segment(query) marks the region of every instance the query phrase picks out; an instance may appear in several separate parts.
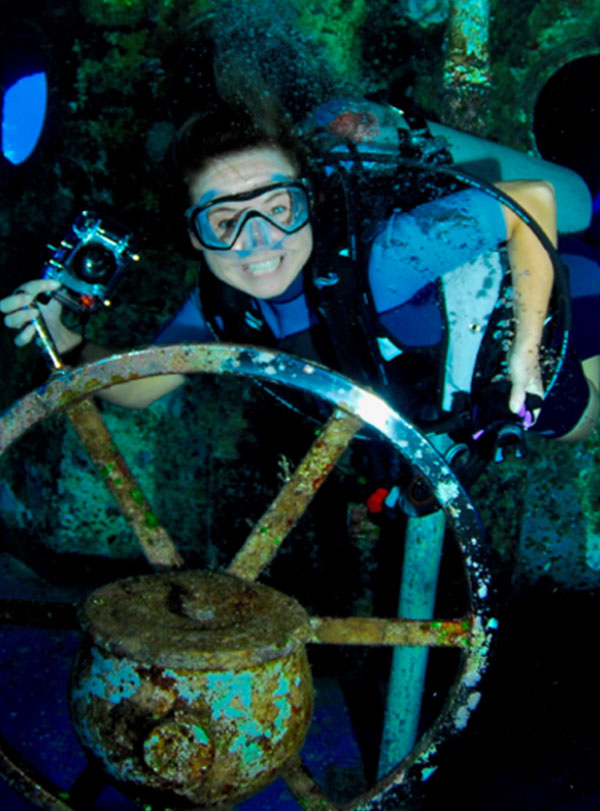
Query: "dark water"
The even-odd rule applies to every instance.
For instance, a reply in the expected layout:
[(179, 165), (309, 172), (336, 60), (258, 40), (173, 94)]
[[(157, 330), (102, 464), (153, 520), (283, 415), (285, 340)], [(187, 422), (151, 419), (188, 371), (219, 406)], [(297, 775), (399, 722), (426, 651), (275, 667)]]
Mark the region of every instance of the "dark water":
[[(571, 572), (569, 555), (581, 554), (581, 510), (574, 509), (575, 491), (567, 489), (546, 517), (556, 536), (544, 539), (536, 563), (519, 561), (525, 575), (518, 587), (505, 572), (499, 638), (478, 709), (465, 733), (446, 750), (439, 770), (429, 779), (420, 808), (435, 811), (451, 803), (465, 811), (592, 811), (600, 806), (597, 776), (599, 718), (596, 655), (598, 597), (597, 568), (588, 568), (583, 586)], [(0, 629), (0, 714), (2, 734), (35, 766), (66, 790), (76, 781), (86, 763), (69, 724), (65, 695), (69, 664), (79, 638), (75, 631), (51, 629), (34, 622), (30, 625), (7, 624)], [(370, 661), (331, 657), (316, 661), (317, 709), (304, 756), (331, 795), (357, 793), (372, 774), (377, 756), (386, 668)], [(332, 94), (355, 90), (355, 77), (330, 74), (320, 53), (312, 48), (309, 35), (290, 37), (288, 16), (283, 15), (269, 37), (240, 16), (234, 29), (216, 23), (216, 41), (221, 61), (246, 66), (249, 84), (258, 51), (267, 81), (284, 97), (292, 92), (299, 117)], [(600, 190), (598, 56), (580, 60), (554, 78), (543, 91), (535, 110), (535, 133), (541, 155), (579, 171), (595, 196)], [(54, 548), (43, 550), (43, 534), (17, 550), (21, 535), (4, 540), (9, 550), (31, 563), (37, 558), (41, 577), (8, 563), (0, 572), (0, 598), (74, 600), (79, 597), (76, 568), (65, 580), (52, 571)], [(248, 472), (244, 481), (239, 449), (225, 443), (231, 426), (212, 404), (211, 419), (223, 423), (213, 433), (213, 448), (203, 439), (185, 450), (202, 463), (216, 448), (220, 461), (200, 484), (210, 495), (233, 500), (241, 479), (251, 489), (250, 501), (264, 490)], [(333, 582), (314, 552), (312, 559), (298, 564), (288, 558), (281, 569), (289, 579), (291, 568), (302, 581), (301, 593), (317, 603)], [(43, 241), (53, 236), (43, 230), (47, 216), (28, 206), (34, 224), (14, 250), (23, 280), (38, 258)], [(91, 195), (85, 161), (97, 159), (96, 143), (89, 158), (60, 157), (52, 171), (73, 191), (69, 178), (78, 178), (77, 202)], [(551, 499), (560, 480), (575, 476), (594, 454), (591, 445), (585, 453), (539, 467)], [(197, 86), (188, 98), (182, 89), (198, 66), (193, 48), (179, 64), (179, 95), (160, 115), (182, 117), (197, 101)], [(281, 783), (240, 807), (240, 811), (294, 811), (298, 806)], [(392, 67), (400, 58), (397, 43), (381, 54), (385, 24), (378, 20), (377, 37), (365, 38), (365, 54)], [(54, 468), (32, 476), (25, 487), (30, 505), (42, 501), (49, 478), (54, 498), (57, 478)], [(175, 482), (178, 500), (173, 521), (191, 535), (196, 528), (191, 509), (186, 512), (184, 488)], [(132, 811), (132, 803), (108, 787), (97, 800), (100, 811)], [(6, 811), (28, 811), (32, 806), (0, 782), (0, 808)], [(112, 574), (98, 556), (85, 563), (85, 580), (95, 572), (100, 580)], [(240, 516), (211, 517), (211, 500), (201, 516), (206, 525), (229, 526)], [(584, 238), (593, 253), (600, 242), (599, 214)], [(255, 458), (266, 452), (254, 436), (245, 436), (244, 453)], [(7, 339), (3, 359), (3, 381), (11, 380), (7, 360), (13, 350)], [(157, 321), (164, 298), (161, 287), (151, 303)], [(490, 524), (501, 524), (505, 517), (492, 502)], [(59, 441), (51, 436), (38, 449), (41, 458)], [(23, 360), (18, 370), (24, 382), (34, 361)], [(79, 472), (87, 464), (74, 454), (70, 473)], [(211, 563), (218, 562), (217, 540), (210, 539)], [(269, 16), (271, 3), (252, 4), (252, 8)], [(99, 185), (100, 197), (108, 199), (111, 180)], [(357, 668), (359, 686), (348, 684), (350, 669)], [(11, 267), (1, 295), (13, 290)], [(45, 527), (55, 543), (59, 533), (51, 522)], [(398, 18), (391, 13), (387, 22), (399, 34)], [(143, 468), (151, 451), (139, 451), (139, 461)], [(17, 461), (21, 484), (29, 471)], [(351, 589), (344, 594), (349, 608), (356, 596)], [(588, 504), (597, 504), (598, 495), (587, 490)], [(562, 529), (566, 519), (576, 528), (571, 535)], [(225, 474), (230, 464), (239, 478)], [(368, 691), (368, 699), (356, 700), (361, 691)], [(114, 37), (121, 30), (118, 25), (108, 32)], [(36, 245), (25, 244), (35, 232)], [(537, 497), (535, 479), (529, 492)], [(131, 298), (141, 292), (132, 285)], [(244, 431), (243, 421), (232, 427)], [(546, 577), (537, 577), (547, 566)]]

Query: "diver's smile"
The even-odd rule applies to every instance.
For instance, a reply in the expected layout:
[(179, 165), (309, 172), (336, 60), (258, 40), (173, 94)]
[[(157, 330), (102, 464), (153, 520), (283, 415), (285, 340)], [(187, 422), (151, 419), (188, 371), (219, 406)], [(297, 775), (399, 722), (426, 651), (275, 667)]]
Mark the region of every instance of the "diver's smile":
[(267, 275), (275, 272), (280, 268), (284, 260), (284, 255), (278, 255), (275, 257), (262, 260), (247, 261), (242, 263), (241, 265), (243, 272), (247, 273), (254, 277)]

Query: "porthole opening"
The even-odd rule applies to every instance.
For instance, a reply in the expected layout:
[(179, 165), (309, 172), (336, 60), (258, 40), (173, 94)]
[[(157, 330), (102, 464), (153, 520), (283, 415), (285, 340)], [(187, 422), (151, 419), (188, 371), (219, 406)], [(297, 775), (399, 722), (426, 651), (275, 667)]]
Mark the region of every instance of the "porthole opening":
[(534, 133), (538, 149), (542, 157), (573, 169), (585, 179), (594, 197), (600, 192), (600, 86), (597, 78), (600, 73), (600, 53), (576, 59), (563, 66), (552, 75), (540, 92), (534, 110)]
[(38, 143), (45, 122), (47, 103), (47, 82), (46, 73), (38, 72), (20, 78), (4, 92), (2, 104), (2, 151), (5, 157), (12, 163), (17, 165), (22, 163), (29, 158)]
[(40, 140), (46, 121), (48, 101), (48, 81), (44, 55), (35, 33), (28, 29), (15, 25), (11, 30), (9, 25), (3, 33), (0, 63), (2, 96), (0, 104), (1, 121), (0, 138), (1, 151), (5, 159), (14, 165), (19, 165), (25, 162), (33, 153)]
[(538, 149), (542, 157), (573, 169), (586, 181), (594, 200), (592, 222), (587, 234), (588, 239), (600, 241), (600, 86), (597, 80), (600, 70), (600, 54), (594, 54), (573, 60), (555, 72), (540, 91), (534, 110), (534, 134)]

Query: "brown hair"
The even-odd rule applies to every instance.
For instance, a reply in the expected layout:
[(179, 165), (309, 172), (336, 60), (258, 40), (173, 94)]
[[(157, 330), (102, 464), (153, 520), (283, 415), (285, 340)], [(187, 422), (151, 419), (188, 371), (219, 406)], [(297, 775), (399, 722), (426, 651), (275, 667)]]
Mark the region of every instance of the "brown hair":
[(175, 135), (167, 161), (167, 181), (164, 187), (162, 208), (182, 251), (186, 253), (191, 250), (184, 224), (183, 212), (189, 205), (189, 182), (204, 168), (211, 159), (260, 146), (271, 146), (282, 150), (299, 174), (303, 175), (308, 164), (308, 154), (297, 137), (295, 128), (289, 117), (282, 113), (281, 108), (267, 97), (265, 103), (256, 105), (256, 112), (251, 115), (243, 106), (235, 106), (221, 100), (211, 105), (204, 111), (193, 114), (184, 122)]
[(246, 109), (234, 107), (223, 102), (204, 112), (194, 114), (182, 125), (176, 135), (173, 146), (174, 170), (180, 181), (187, 184), (192, 177), (204, 168), (207, 162), (216, 157), (259, 146), (271, 146), (281, 149), (299, 172), (303, 163), (301, 154), (303, 150), (296, 136), (290, 119), (275, 104), (268, 101), (252, 116)]

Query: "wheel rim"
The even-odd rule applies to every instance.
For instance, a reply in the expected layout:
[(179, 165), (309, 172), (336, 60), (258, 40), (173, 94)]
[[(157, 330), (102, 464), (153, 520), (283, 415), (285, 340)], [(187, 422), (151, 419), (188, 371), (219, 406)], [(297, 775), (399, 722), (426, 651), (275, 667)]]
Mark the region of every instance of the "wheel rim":
[[(447, 464), (421, 434), (377, 396), (324, 367), (278, 352), (259, 348), (222, 344), (196, 344), (156, 347), (117, 356), (56, 375), (47, 385), (26, 396), (5, 413), (0, 422), (0, 454), (18, 440), (26, 431), (56, 411), (66, 411), (77, 422), (77, 409), (90, 405), (89, 395), (114, 384), (159, 374), (221, 374), (254, 378), (311, 392), (335, 407), (333, 415), (291, 479), (291, 491), (303, 484), (305, 496), (296, 499), (296, 512), (286, 531), (290, 530), (358, 429), (364, 424), (374, 429), (415, 467), (431, 487), (462, 552), (471, 610), (460, 619), (427, 621), (371, 618), (312, 618), (313, 644), (403, 644), (459, 647), (463, 662), (442, 714), (403, 761), (367, 792), (343, 807), (349, 809), (374, 809), (389, 801), (397, 802), (407, 795), (409, 771), (414, 782), (426, 779), (436, 765), (440, 742), (451, 732), (462, 729), (479, 698), (478, 684), (487, 663), (487, 655), (496, 623), (490, 609), (491, 583), (483, 547), (483, 530), (474, 507)], [(229, 568), (230, 572), (248, 580), (256, 579), (286, 537), (276, 520), (291, 510), (286, 494), (287, 483), (258, 523)], [(307, 808), (330, 807), (297, 759), (284, 776), (293, 792)], [(147, 557), (156, 568), (179, 566), (181, 562), (169, 538), (161, 537), (162, 551), (153, 561), (136, 531)], [(26, 770), (3, 752), (4, 772), (24, 775)], [(46, 793), (54, 804), (42, 807), (68, 808), (50, 785)]]

